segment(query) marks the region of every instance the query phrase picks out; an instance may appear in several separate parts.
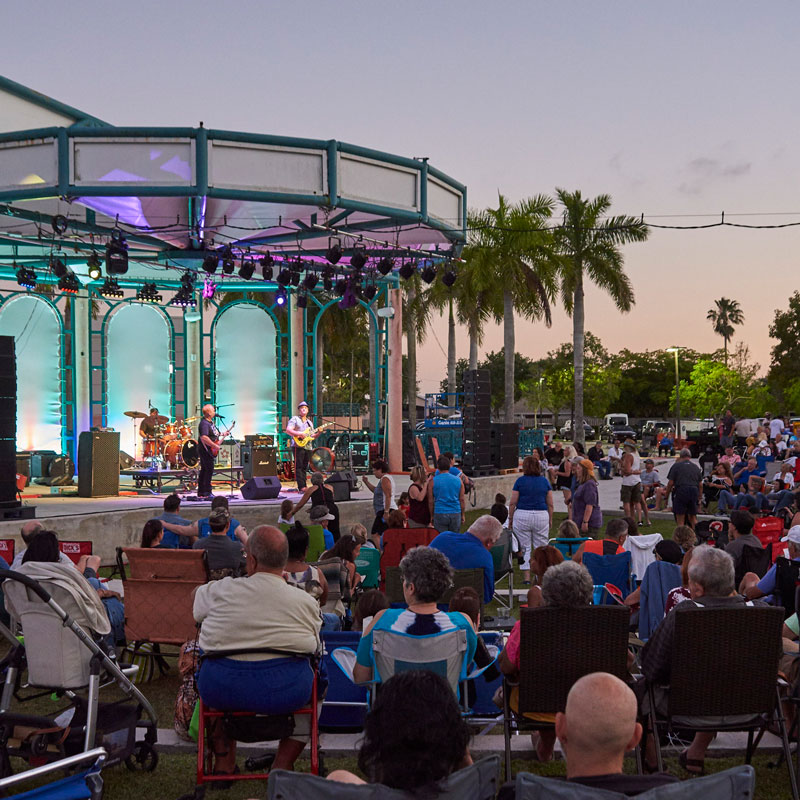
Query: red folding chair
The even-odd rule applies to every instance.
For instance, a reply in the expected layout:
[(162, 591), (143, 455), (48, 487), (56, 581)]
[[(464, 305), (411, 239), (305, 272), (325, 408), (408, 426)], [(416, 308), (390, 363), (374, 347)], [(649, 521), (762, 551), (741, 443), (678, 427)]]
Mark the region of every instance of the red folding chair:
[(775, 544), (779, 545), (777, 556), (781, 555), (784, 547), (780, 540), (784, 534), (784, 523), (782, 518), (776, 517), (765, 517), (755, 520), (753, 531), (765, 549), (772, 549), (773, 561), (777, 558)]
[(91, 541), (67, 541), (59, 540), (59, 548), (60, 552), (67, 556), (73, 563), (77, 564), (82, 556), (88, 556), (92, 555), (93, 549), (93, 545)]
[(14, 558), (15, 552), (15, 539), (0, 539), (0, 555), (8, 564), (10, 566)]
[(427, 546), (439, 533), (435, 528), (390, 528), (383, 532), (384, 549), (381, 558), (381, 585), (385, 583), (386, 568), (398, 566), (406, 552), (415, 546)]

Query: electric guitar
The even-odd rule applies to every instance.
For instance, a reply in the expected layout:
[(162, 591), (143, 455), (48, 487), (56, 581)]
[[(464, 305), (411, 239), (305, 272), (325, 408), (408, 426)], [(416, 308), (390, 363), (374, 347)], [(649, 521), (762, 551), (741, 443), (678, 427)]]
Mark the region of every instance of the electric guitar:
[(228, 429), (224, 433), (220, 434), (218, 438), (218, 442), (214, 443), (210, 446), (206, 446), (210, 453), (216, 458), (221, 448), (222, 442), (227, 439), (234, 427), (235, 427), (236, 421), (234, 420)]
[(327, 422), (307, 431), (301, 435), (290, 435), (296, 446), (300, 448), (304, 448), (318, 436), (325, 428), (329, 427), (332, 423)]

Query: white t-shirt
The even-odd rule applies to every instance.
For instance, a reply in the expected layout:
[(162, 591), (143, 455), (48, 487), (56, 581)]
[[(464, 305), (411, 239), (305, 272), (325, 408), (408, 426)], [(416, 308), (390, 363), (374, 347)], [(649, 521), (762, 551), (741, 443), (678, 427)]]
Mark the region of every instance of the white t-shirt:
[[(640, 474), (623, 475), (622, 481), (622, 485), (634, 486), (641, 483), (641, 479)], [(641, 460), (638, 454), (634, 453), (632, 454), (633, 462), (630, 469), (638, 473), (641, 469)]]
[(789, 448), (785, 441), (782, 440), (774, 443), (775, 448), (779, 454), (783, 453)]
[(779, 473), (774, 476), (773, 480), (778, 480), (782, 481), (784, 489), (792, 489), (795, 483), (793, 474), (790, 471), (789, 473), (781, 474)]
[(784, 424), (781, 419), (772, 419), (770, 422), (770, 437), (774, 439), (776, 435), (783, 433)]
[(608, 451), (608, 456), (610, 460), (612, 458), (617, 459), (622, 459), (623, 452), (621, 449), (614, 446), (611, 446)]

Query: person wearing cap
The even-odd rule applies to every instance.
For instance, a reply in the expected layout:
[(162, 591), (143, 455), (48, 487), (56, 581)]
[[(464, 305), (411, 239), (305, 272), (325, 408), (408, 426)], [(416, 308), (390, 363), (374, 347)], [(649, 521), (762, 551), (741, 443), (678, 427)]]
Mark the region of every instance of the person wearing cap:
[[(302, 492), (306, 487), (310, 455), (314, 448), (313, 441), (309, 441), (304, 447), (299, 447), (293, 440), (294, 448), (295, 473), (297, 484), (297, 489)], [(314, 431), (314, 426), (308, 418), (309, 407), (307, 402), (303, 400), (298, 405), (298, 413), (290, 418), (285, 431), (290, 437), (307, 436)]]
[(624, 442), (623, 448), (624, 452), (620, 464), (620, 471), (622, 475), (621, 496), (625, 516), (636, 519), (641, 523), (641, 501), (642, 497), (641, 466), (641, 460), (638, 453), (635, 441), (628, 439)]
[(220, 506), (213, 509), (209, 517), (210, 535), (196, 540), (191, 548), (206, 551), (209, 572), (211, 579), (218, 579), (229, 576), (237, 577), (244, 574), (246, 563), (242, 542), (232, 540), (227, 536), (230, 523), (230, 517), (228, 511), (225, 507)]
[(571, 509), (571, 517), (580, 530), (582, 536), (589, 536), (595, 539), (602, 529), (602, 514), (599, 504), (599, 495), (597, 481), (595, 476), (593, 462), (586, 458), (578, 461), (576, 465), (576, 475), (577, 485), (572, 496)]
[[(740, 592), (748, 599), (764, 598), (771, 603), (775, 601), (774, 594), (776, 590), (777, 578), (777, 563), (774, 563), (763, 578), (759, 578), (755, 573), (749, 572), (745, 574), (741, 581)], [(794, 525), (781, 540), (787, 544), (789, 558), (793, 561), (800, 561), (800, 525)]]
[(699, 499), (701, 495), (703, 474), (699, 467), (691, 461), (691, 451), (687, 448), (683, 448), (680, 452), (680, 457), (670, 468), (667, 476), (668, 480), (665, 492), (665, 501), (672, 493), (673, 499), (673, 514), (678, 525), (687, 524), (694, 529), (696, 522)]
[(321, 525), (323, 529), (325, 547), (325, 551), (331, 549), (335, 543), (333, 535), (328, 527), (330, 522), (336, 519), (329, 511), (326, 505), (312, 506), (309, 515), (311, 525)]

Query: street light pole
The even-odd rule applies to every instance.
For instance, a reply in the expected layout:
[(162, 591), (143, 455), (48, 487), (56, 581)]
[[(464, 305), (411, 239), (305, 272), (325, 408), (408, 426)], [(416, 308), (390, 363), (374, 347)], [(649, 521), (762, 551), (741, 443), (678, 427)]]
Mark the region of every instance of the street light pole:
[(681, 438), (680, 425), (680, 419), (681, 415), (680, 410), (680, 399), (679, 376), (679, 370), (678, 357), (679, 351), (684, 348), (678, 347), (667, 348), (667, 352), (674, 352), (675, 372), (676, 407), (676, 438)]

